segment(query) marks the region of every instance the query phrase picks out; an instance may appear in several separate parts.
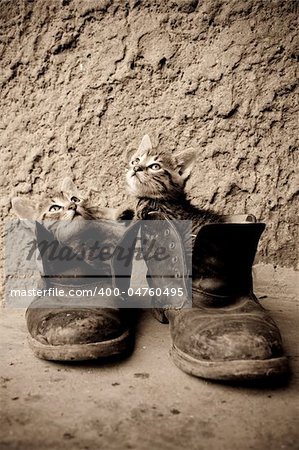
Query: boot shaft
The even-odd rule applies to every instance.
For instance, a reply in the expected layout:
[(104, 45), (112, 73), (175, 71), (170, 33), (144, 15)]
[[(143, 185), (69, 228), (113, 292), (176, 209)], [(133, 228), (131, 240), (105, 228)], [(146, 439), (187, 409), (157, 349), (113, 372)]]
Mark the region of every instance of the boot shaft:
[[(112, 256), (96, 259), (90, 265), (85, 261), (81, 254), (76, 254), (72, 247), (58, 241), (51, 232), (38, 222), (36, 222), (35, 232), (37, 247), (37, 257), (41, 262), (40, 269), (41, 279), (38, 292), (42, 292), (30, 305), (31, 309), (35, 308), (46, 307), (55, 309), (72, 307), (73, 309), (80, 308), (116, 308), (123, 307), (124, 299), (119, 289), (116, 291), (113, 285), (113, 272), (111, 266), (111, 262)], [(90, 238), (90, 243), (101, 241), (100, 221), (98, 225), (99, 232), (88, 227), (89, 222), (87, 222), (86, 233), (91, 229)], [(76, 242), (79, 249), (85, 246), (84, 235), (80, 241), (79, 236)]]
[[(161, 221), (151, 222), (148, 227), (145, 221), (141, 229), (143, 250), (145, 254), (151, 242), (156, 242), (157, 245), (162, 245), (167, 248), (171, 257), (166, 268), (156, 261), (148, 261), (148, 283), (152, 286), (180, 288), (184, 293), (181, 299), (172, 300), (168, 307), (180, 308), (191, 304), (195, 306), (197, 298), (202, 304), (226, 303), (232, 299), (252, 292), (252, 267), (261, 235), (265, 228), (265, 224), (249, 222), (237, 223), (218, 223), (203, 225), (195, 238), (192, 253), (192, 272), (190, 268), (190, 239), (181, 224), (166, 219)], [(155, 299), (155, 307), (163, 307), (161, 303), (167, 304), (166, 298)], [(191, 276), (192, 278), (192, 294), (191, 289)]]
[(210, 224), (202, 227), (196, 237), (193, 250), (192, 272), (193, 284), (193, 289), (212, 295), (219, 296), (245, 295), (252, 291), (252, 267), (260, 237), (266, 225), (262, 223), (223, 223), (221, 224)]

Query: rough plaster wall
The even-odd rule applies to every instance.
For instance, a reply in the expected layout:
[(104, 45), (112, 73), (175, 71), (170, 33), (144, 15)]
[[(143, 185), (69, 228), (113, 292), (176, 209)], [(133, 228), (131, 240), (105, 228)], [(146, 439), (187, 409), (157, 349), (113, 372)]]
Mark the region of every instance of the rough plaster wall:
[(2, 180), (4, 195), (2, 202), (4, 218), (12, 218), (9, 199), (17, 194), (30, 195), (55, 187), (64, 174), (71, 174), (83, 188), (94, 187), (94, 200), (103, 205), (115, 206), (123, 203), (126, 197), (123, 176), (125, 166), (123, 156), (128, 144), (136, 145), (144, 133), (148, 132), (156, 143), (160, 142), (172, 150), (193, 147), (198, 149), (198, 159), (188, 190), (194, 203), (227, 213), (250, 212), (266, 221), (268, 226), (260, 248), (260, 260), (286, 266), (294, 265), (297, 213), (295, 204), (297, 186), (295, 181), (298, 86), (296, 80), (296, 64), (298, 60), (297, 21), (298, 1), (247, 0), (151, 0), (114, 0), (59, 0), (1, 1), (1, 126)]

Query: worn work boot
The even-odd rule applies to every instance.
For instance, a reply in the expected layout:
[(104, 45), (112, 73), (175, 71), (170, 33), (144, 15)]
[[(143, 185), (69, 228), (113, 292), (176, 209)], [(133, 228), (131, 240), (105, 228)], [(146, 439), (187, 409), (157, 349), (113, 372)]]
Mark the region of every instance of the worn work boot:
[[(81, 261), (79, 267), (74, 266), (64, 272), (62, 267), (57, 269), (57, 263), (50, 263), (48, 252), (43, 252), (42, 258), (43, 268), (43, 279), (42, 288), (47, 290), (52, 296), (39, 296), (30, 304), (26, 312), (26, 318), (29, 335), (29, 345), (37, 357), (48, 360), (61, 361), (78, 361), (102, 358), (130, 353), (133, 347), (133, 316), (132, 311), (128, 317), (127, 311), (113, 306), (113, 301), (118, 306), (121, 300), (113, 297), (112, 273), (107, 270), (104, 277), (96, 278), (96, 270), (90, 278), (90, 268), (86, 268)], [(41, 242), (51, 242), (48, 231), (37, 222), (36, 227), (36, 234), (39, 250)], [(88, 290), (91, 296), (80, 297), (75, 295), (79, 294), (84, 290), (86, 296)], [(105, 307), (105, 292), (111, 293), (106, 299), (107, 304)], [(128, 283), (129, 277), (121, 283)]]
[[(165, 218), (163, 226), (159, 226), (158, 237), (153, 227), (143, 227), (142, 232), (144, 236), (143, 250), (146, 252), (149, 242), (156, 242), (169, 249), (170, 265), (173, 270), (173, 278), (158, 277), (157, 273), (163, 274), (163, 262), (147, 261), (149, 285), (156, 287), (182, 288), (184, 295), (179, 298), (177, 306), (156, 310), (156, 317), (163, 322), (169, 322), (172, 341), (171, 355), (176, 365), (184, 371), (195, 376), (217, 380), (251, 380), (284, 375), (288, 370), (287, 358), (283, 354), (281, 335), (275, 323), (257, 299), (252, 290), (252, 267), (259, 239), (265, 227), (263, 223), (219, 223), (202, 226), (197, 235), (193, 247), (192, 276), (192, 308), (186, 307), (190, 293), (186, 284), (188, 273), (183, 242), (173, 224)], [(160, 299), (155, 298), (156, 306)], [(155, 270), (155, 277), (150, 276)]]

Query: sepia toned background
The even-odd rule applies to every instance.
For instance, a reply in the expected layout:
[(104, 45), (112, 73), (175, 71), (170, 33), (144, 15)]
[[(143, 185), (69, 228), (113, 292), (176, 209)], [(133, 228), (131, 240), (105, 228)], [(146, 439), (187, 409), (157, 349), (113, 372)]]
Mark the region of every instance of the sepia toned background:
[(187, 190), (195, 204), (225, 213), (253, 213), (267, 224), (259, 255), (260, 261), (287, 267), (293, 267), (296, 259), (295, 244), (297, 214), (296, 205), (298, 184), (295, 179), (296, 161), (296, 140), (298, 132), (296, 64), (298, 60), (297, 18), (298, 14), (298, 1), (269, 0), (265, 1), (186, 0), (148, 1), (100, 0), (55, 0), (13, 1), (1, 0), (1, 38), (0, 45), (1, 71), (1, 152), (3, 161), (1, 179), (4, 195), (1, 200), (4, 218), (11, 218), (10, 203), (11, 196), (36, 194), (55, 187), (65, 174), (70, 174), (81, 187), (94, 189), (94, 200), (102, 205), (116, 206), (124, 202), (126, 195), (123, 173), (125, 169), (124, 153), (128, 146), (136, 146), (145, 132), (156, 142), (174, 151), (192, 147), (198, 150), (197, 164)]
[(190, 198), (195, 204), (225, 213), (252, 213), (268, 224), (258, 254), (259, 265), (255, 269), (255, 290), (263, 306), (269, 310), (281, 329), (286, 353), (290, 361), (292, 376), (281, 384), (238, 386), (217, 384), (189, 376), (175, 367), (168, 353), (171, 343), (168, 327), (157, 322), (147, 313), (140, 313), (134, 354), (125, 361), (93, 364), (57, 364), (35, 358), (26, 343), (27, 332), (23, 309), (3, 308), (0, 315), (0, 447), (4, 450), (76, 449), (197, 450), (237, 450), (298, 449), (298, 391), (299, 385), (297, 275), (292, 269), (296, 261), (298, 203), (296, 182), (298, 119), (298, 0), (0, 0), (0, 70), (1, 221), (6, 223), (15, 218), (11, 209), (11, 198), (17, 195), (34, 196), (57, 187), (65, 175), (72, 175), (79, 187), (92, 191), (93, 202), (110, 207), (122, 205), (127, 201), (124, 179), (126, 148), (137, 145), (144, 133), (148, 133), (154, 142), (174, 151), (192, 147), (198, 151), (196, 166), (187, 187)]

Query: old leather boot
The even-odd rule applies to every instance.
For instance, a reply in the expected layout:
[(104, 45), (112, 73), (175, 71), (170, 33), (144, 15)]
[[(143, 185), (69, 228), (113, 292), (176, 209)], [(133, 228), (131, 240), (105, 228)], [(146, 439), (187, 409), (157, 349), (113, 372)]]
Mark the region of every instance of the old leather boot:
[[(181, 287), (184, 292), (177, 305), (163, 310), (159, 309), (155, 316), (162, 321), (169, 321), (173, 344), (171, 354), (175, 364), (185, 372), (200, 377), (217, 380), (249, 380), (284, 375), (288, 369), (287, 359), (283, 354), (282, 342), (279, 330), (267, 312), (258, 301), (252, 290), (252, 266), (259, 239), (265, 227), (263, 223), (225, 223), (204, 225), (197, 234), (193, 248), (192, 277), (192, 308), (185, 308), (189, 294), (186, 282), (187, 278), (186, 257), (183, 252), (183, 244), (173, 224), (165, 218), (163, 229), (159, 226), (157, 242), (169, 249), (170, 263), (174, 276), (172, 280), (157, 273), (163, 274), (163, 262), (147, 261), (149, 282), (152, 287)], [(144, 243), (142, 248), (146, 251), (149, 241), (154, 242), (155, 234), (153, 227), (143, 227)], [(150, 276), (155, 270), (155, 277)]]
[[(112, 296), (106, 297), (107, 306), (103, 305), (105, 298), (98, 293), (100, 289), (112, 288), (112, 273), (107, 273), (105, 279), (89, 278), (90, 268), (84, 271), (84, 265), (81, 261), (79, 269), (75, 265), (71, 271), (63, 272), (63, 268), (55, 268), (55, 264), (49, 263), (47, 251), (42, 256), (44, 274), (42, 288), (49, 290), (52, 296), (39, 296), (29, 306), (26, 312), (26, 317), (29, 334), (29, 345), (37, 357), (48, 360), (63, 361), (77, 361), (95, 359), (119, 355), (124, 355), (130, 352), (133, 346), (133, 315), (131, 311), (130, 320), (126, 311), (113, 306), (113, 301), (119, 305), (120, 299)], [(45, 240), (49, 242), (49, 233), (37, 222), (36, 227), (36, 233), (38, 245)], [(79, 293), (83, 290), (92, 292), (92, 297), (79, 297), (74, 294)], [(121, 283), (129, 283), (129, 277)], [(59, 278), (56, 273), (60, 273)]]
[[(75, 307), (73, 297), (62, 298), (57, 295), (55, 299), (48, 307), (44, 306), (45, 301), (44, 297), (39, 297), (30, 304), (26, 312), (26, 318), (29, 335), (28, 340), (31, 348), (37, 357), (48, 360), (65, 361), (75, 361), (95, 359), (128, 353), (132, 347), (132, 331), (123, 310), (110, 308), (84, 307)], [(78, 289), (78, 286), (70, 285), (47, 284), (47, 288), (66, 289)], [(89, 284), (85, 286), (80, 285), (80, 289), (94, 289), (98, 284)]]

